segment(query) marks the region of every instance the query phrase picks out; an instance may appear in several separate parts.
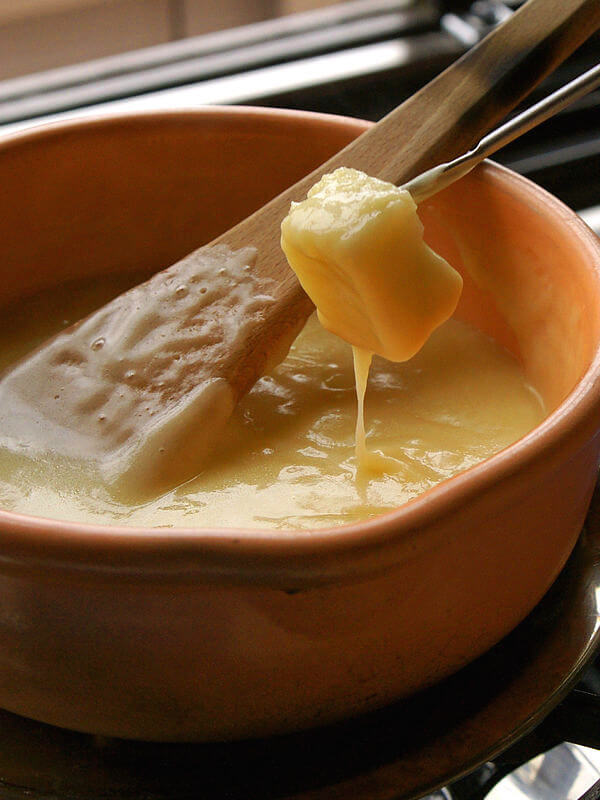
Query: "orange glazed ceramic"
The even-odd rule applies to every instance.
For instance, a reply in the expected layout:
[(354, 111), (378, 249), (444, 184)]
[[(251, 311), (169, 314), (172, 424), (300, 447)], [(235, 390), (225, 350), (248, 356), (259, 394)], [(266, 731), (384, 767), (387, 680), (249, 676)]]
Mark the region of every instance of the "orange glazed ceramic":
[[(478, 656), (505, 635), (535, 606), (562, 568), (580, 532), (595, 481), (600, 443), (600, 248), (598, 240), (569, 209), (530, 182), (489, 163), (422, 206), (428, 241), (464, 274), (465, 288), (458, 312), (506, 345), (520, 360), (552, 411), (541, 425), (509, 448), (392, 512), (363, 523), (306, 533), (222, 530), (131, 529), (63, 523), (0, 511), (0, 707), (59, 726), (100, 734), (161, 740), (222, 740), (267, 735), (318, 725), (380, 706), (434, 682)], [(363, 130), (367, 122), (288, 111), (232, 108), (108, 118), (61, 124), (5, 138), (0, 144), (0, 302), (67, 279), (119, 270), (159, 270), (215, 236), (326, 159)]]

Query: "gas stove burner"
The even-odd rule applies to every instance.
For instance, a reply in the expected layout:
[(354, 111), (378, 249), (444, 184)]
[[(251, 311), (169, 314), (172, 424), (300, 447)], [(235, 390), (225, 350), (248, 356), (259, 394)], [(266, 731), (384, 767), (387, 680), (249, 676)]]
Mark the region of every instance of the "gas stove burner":
[(404, 701), (347, 722), (312, 731), (270, 739), (226, 744), (164, 744), (105, 739), (69, 732), (0, 711), (0, 797), (12, 800), (109, 800), (303, 800), (399, 800), (420, 797), (450, 783), (450, 788), (436, 791), (435, 800), (479, 800), (509, 771), (565, 740), (600, 747), (600, 697), (595, 692), (600, 682), (600, 673), (591, 668), (580, 681), (581, 673), (600, 643), (600, 490), (596, 491), (584, 530), (570, 561), (544, 599), (515, 631), (480, 659), (447, 680)]

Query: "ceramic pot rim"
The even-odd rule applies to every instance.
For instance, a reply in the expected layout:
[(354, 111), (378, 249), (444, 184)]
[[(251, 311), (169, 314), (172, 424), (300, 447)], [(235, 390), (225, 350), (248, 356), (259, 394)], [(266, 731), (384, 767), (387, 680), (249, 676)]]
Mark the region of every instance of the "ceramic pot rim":
[[(496, 455), (447, 480), (400, 507), (369, 520), (331, 528), (296, 531), (202, 528), (143, 528), (75, 523), (0, 511), (0, 563), (4, 568), (62, 570), (100, 577), (186, 582), (201, 580), (268, 585), (294, 589), (370, 576), (404, 557), (410, 549), (396, 549), (399, 543), (425, 536), (427, 529), (476, 499), (488, 494), (495, 486), (514, 479), (521, 470), (549, 470), (556, 461), (565, 461), (596, 434), (600, 423), (600, 341), (591, 364), (568, 397), (535, 429)], [(0, 149), (95, 127), (147, 124), (149, 119), (159, 124), (167, 119), (228, 121), (245, 124), (259, 119), (275, 125), (302, 120), (309, 124), (338, 125), (365, 131), (369, 124), (357, 119), (310, 112), (239, 107), (207, 108), (191, 110), (105, 114), (88, 118), (67, 120), (8, 135), (0, 141)], [(569, 227), (595, 271), (600, 303), (600, 241), (578, 216), (554, 196), (508, 169), (489, 162), (479, 168), (487, 180), (500, 181), (510, 190)]]

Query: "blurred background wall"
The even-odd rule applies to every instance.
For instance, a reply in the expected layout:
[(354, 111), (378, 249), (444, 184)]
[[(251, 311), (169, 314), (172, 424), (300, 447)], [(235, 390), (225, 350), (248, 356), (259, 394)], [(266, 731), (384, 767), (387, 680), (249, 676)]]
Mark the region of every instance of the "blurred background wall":
[(0, 80), (42, 70), (49, 69), (205, 33), (333, 4), (334, 0), (0, 0)]

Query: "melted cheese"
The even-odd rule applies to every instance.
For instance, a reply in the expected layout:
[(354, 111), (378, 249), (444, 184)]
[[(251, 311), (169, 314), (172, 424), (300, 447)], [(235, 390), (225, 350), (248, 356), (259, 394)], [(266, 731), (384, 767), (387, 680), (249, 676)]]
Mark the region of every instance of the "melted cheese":
[[(539, 423), (545, 414), (541, 402), (512, 357), (479, 332), (454, 319), (442, 325), (413, 359), (401, 364), (374, 357), (366, 400), (369, 458), (385, 459), (386, 467), (361, 480), (354, 455), (356, 409), (352, 351), (346, 343), (327, 332), (312, 318), (281, 365), (260, 381), (234, 412), (209, 468), (183, 486), (148, 500), (117, 500), (93, 463), (56, 457), (41, 458), (0, 448), (0, 506), (40, 516), (100, 523), (154, 526), (264, 527), (285, 530), (333, 526), (373, 516), (396, 507), (508, 445)], [(126, 286), (105, 277), (102, 283), (59, 287), (5, 309), (0, 316), (0, 370), (64, 327), (101, 305)]]
[[(462, 288), (461, 277), (425, 244), (415, 205), (407, 192), (352, 170), (340, 170), (320, 180), (303, 203), (294, 204), (282, 227), (282, 245), (303, 286), (315, 302), (324, 328), (311, 319), (282, 364), (261, 380), (236, 409), (207, 467), (196, 477), (170, 492), (162, 490), (161, 470), (183, 464), (186, 476), (220, 413), (231, 409), (228, 387), (203, 381), (202, 363), (215, 358), (214, 348), (231, 347), (238, 332), (237, 317), (252, 312), (257, 294), (265, 293), (252, 276), (250, 251), (226, 252), (205, 248), (186, 271), (168, 272), (122, 295), (13, 367), (8, 365), (61, 327), (102, 305), (112, 288), (104, 286), (58, 288), (5, 310), (0, 319), (0, 367), (6, 370), (0, 384), (0, 505), (15, 511), (72, 520), (154, 526), (274, 527), (283, 530), (337, 525), (369, 517), (397, 506), (508, 445), (535, 426), (543, 417), (543, 406), (535, 391), (527, 384), (516, 362), (493, 342), (461, 322), (450, 320)], [(30, 445), (29, 429), (43, 423), (56, 446), (42, 451)], [(208, 302), (230, 308), (227, 330), (212, 330)], [(115, 481), (126, 482), (134, 490), (115, 496)], [(154, 498), (134, 487), (155, 482)], [(78, 437), (74, 442), (70, 420), (77, 419)], [(83, 295), (90, 308), (76, 303)]]
[(352, 169), (340, 168), (322, 178), (309, 192), (306, 200), (293, 204), (282, 224), (282, 247), (301, 284), (316, 305), (323, 326), (358, 348), (375, 353), (393, 361), (405, 361), (419, 351), (434, 329), (451, 315), (456, 307), (462, 287), (462, 278), (445, 260), (429, 248), (423, 239), (423, 227), (416, 213), (416, 205), (407, 191)]
[(353, 169), (341, 168), (323, 177), (309, 192), (305, 201), (293, 204), (282, 224), (282, 247), (301, 284), (316, 305), (319, 318), (324, 327), (355, 347), (356, 386), (359, 408), (356, 435), (357, 458), (364, 467), (386, 468), (385, 462), (368, 458), (364, 437), (363, 402), (371, 354), (375, 353), (395, 362), (406, 361), (418, 352), (434, 330), (452, 314), (456, 307), (462, 287), (462, 278), (446, 261), (429, 248), (423, 239), (423, 227), (417, 215), (416, 205), (407, 191)]

